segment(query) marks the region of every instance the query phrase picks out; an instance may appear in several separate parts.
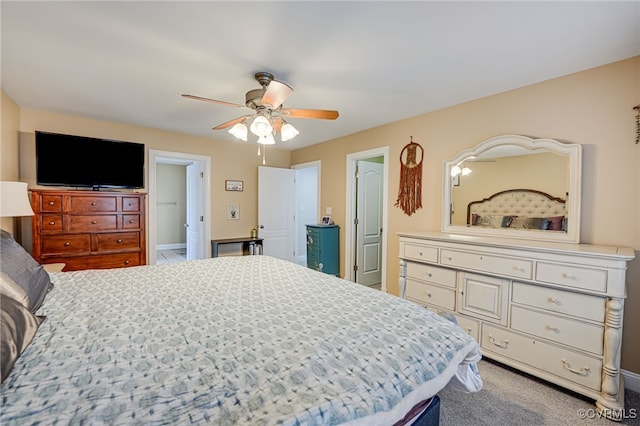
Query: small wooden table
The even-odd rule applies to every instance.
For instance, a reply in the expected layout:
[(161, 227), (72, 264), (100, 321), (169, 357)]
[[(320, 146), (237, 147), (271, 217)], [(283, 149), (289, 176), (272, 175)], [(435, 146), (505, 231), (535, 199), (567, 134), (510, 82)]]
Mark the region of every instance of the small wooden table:
[[(232, 238), (212, 240), (211, 239), (212, 257), (218, 257), (219, 245), (228, 244), (242, 244), (242, 249), (243, 255), (262, 254), (263, 244), (263, 238), (241, 237), (239, 238)], [(254, 247), (254, 253), (251, 253), (250, 248), (252, 244)]]

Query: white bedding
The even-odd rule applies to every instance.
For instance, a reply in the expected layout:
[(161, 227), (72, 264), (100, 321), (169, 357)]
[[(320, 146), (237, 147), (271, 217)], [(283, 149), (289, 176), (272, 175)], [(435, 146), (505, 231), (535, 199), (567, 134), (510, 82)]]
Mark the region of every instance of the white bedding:
[(456, 374), (463, 379), (465, 391), (476, 391), (483, 385), (472, 365), (481, 358), (477, 343), (453, 323), (411, 302), (265, 255), (217, 258), (164, 265), (52, 274), (55, 286), (38, 313), (48, 317), (1, 387), (3, 425), (26, 424), (177, 424), (315, 425), (320, 424), (394, 424), (417, 403), (438, 393)]

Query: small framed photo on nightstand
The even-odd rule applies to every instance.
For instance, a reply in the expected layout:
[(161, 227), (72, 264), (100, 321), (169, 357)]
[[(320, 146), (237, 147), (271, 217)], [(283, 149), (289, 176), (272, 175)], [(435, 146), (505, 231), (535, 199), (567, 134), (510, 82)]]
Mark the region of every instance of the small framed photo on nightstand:
[(322, 216), (321, 224), (325, 225), (329, 225), (333, 224), (333, 219), (332, 221), (331, 216)]

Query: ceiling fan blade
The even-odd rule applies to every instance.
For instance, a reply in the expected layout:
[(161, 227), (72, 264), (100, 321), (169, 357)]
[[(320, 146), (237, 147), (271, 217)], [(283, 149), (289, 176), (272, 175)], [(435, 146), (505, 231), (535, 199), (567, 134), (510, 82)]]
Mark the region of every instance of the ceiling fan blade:
[(245, 105), (238, 104), (207, 98), (201, 97), (193, 95), (187, 94), (182, 94), (183, 97), (196, 100), (208, 102), (222, 105), (234, 107), (239, 108), (249, 108)]
[(265, 93), (262, 98), (261, 103), (264, 106), (271, 109), (277, 109), (290, 95), (293, 91), (293, 89), (284, 83), (274, 80), (269, 83), (266, 89)]
[(320, 119), (333, 120), (337, 119), (339, 115), (338, 111), (332, 110), (319, 110), (305, 109), (285, 108), (280, 111), (281, 114), (289, 118), (297, 118), (316, 119)]
[(279, 132), (280, 132), (282, 127), (282, 123), (283, 119), (280, 117), (274, 117), (272, 125), (273, 125), (273, 127), (274, 131)]
[(247, 115), (245, 116), (239, 117), (237, 118), (221, 124), (215, 127), (213, 127), (213, 130), (222, 130), (231, 127), (236, 124), (241, 122), (247, 118), (247, 117), (251, 117), (253, 115)]

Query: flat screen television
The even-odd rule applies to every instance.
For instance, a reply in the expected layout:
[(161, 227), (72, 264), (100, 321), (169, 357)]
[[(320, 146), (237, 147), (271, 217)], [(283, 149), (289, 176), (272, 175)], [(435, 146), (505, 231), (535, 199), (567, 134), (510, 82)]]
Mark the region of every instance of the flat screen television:
[(36, 180), (38, 185), (80, 187), (90, 187), (96, 190), (103, 188), (126, 188), (135, 189), (144, 187), (144, 144), (95, 138), (36, 131)]

